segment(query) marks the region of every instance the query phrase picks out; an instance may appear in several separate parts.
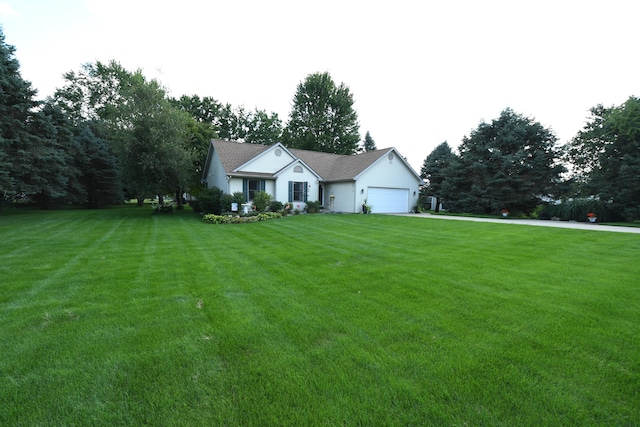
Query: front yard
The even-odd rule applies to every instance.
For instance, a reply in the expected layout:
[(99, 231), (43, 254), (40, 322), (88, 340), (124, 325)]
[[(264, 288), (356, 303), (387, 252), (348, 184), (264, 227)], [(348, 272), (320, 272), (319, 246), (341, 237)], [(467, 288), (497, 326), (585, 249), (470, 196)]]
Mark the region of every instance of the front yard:
[(0, 343), (0, 425), (610, 425), (640, 424), (640, 300), (638, 289), (640, 241), (637, 235), (372, 215), (301, 215), (234, 226), (211, 226), (187, 210), (168, 215), (152, 215), (148, 208), (125, 207), (103, 211), (0, 212)]

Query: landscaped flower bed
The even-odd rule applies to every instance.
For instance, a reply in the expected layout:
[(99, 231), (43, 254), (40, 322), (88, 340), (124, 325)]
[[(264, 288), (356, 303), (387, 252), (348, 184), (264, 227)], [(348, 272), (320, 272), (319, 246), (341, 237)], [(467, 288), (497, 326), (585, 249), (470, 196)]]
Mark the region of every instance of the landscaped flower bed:
[(222, 215), (208, 214), (203, 216), (203, 222), (211, 224), (231, 224), (250, 223), (269, 220), (280, 218), (282, 217), (282, 214), (275, 212), (264, 212), (257, 215), (250, 216), (228, 215)]

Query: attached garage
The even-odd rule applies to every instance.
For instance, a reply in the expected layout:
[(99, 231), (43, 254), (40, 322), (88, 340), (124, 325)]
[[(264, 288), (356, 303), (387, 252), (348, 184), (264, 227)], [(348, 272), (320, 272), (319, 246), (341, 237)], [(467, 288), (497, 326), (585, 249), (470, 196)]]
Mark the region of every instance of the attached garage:
[[(404, 157), (394, 147), (368, 151), (354, 155), (342, 155), (290, 148), (277, 143), (270, 146), (219, 140), (211, 140), (202, 178), (209, 188), (216, 187), (229, 194), (242, 190), (248, 181), (247, 191), (262, 189), (283, 204), (297, 199), (295, 208), (303, 209), (303, 199), (320, 202), (326, 211), (346, 213), (360, 213), (364, 204), (369, 204), (372, 213), (407, 213), (417, 204), (420, 187), (425, 182), (412, 168)], [(292, 195), (288, 188), (306, 190), (308, 197), (297, 197), (295, 190)], [(252, 186), (249, 180), (264, 183), (264, 186)]]
[(372, 207), (372, 213), (404, 213), (409, 211), (409, 190), (407, 189), (369, 187), (367, 196), (368, 196), (367, 204)]

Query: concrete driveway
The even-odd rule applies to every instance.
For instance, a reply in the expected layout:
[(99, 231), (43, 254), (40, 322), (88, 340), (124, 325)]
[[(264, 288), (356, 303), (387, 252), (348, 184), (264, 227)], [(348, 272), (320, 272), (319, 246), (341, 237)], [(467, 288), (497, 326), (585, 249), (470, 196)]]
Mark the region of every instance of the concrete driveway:
[(432, 215), (428, 213), (422, 213), (418, 214), (410, 213), (405, 214), (395, 214), (402, 216), (431, 219), (440, 220), (451, 220), (468, 221), (523, 225), (563, 228), (577, 229), (593, 231), (602, 231), (640, 234), (640, 227), (609, 226), (605, 225), (577, 222), (542, 220), (520, 219), (514, 219), (502, 218), (498, 219), (490, 218), (465, 217), (441, 215)]

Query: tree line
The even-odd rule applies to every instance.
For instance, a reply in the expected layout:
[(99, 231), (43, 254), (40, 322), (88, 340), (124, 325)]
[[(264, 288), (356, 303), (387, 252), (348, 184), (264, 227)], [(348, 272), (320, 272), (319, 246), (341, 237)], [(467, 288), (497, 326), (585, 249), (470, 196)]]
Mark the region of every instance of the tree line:
[(364, 142), (360, 143), (358, 120), (349, 88), (343, 84), (336, 85), (328, 72), (312, 74), (298, 85), (288, 123), (284, 125), (276, 113), (256, 109), (252, 111), (219, 102), (212, 97), (186, 96), (172, 99), (158, 81), (146, 79), (141, 70), (129, 71), (116, 61), (83, 64), (79, 70), (64, 73), (62, 86), (43, 101), (36, 100), (36, 91), (21, 77), (14, 47), (6, 44), (4, 34), (0, 29), (0, 202), (33, 203), (45, 208), (75, 204), (96, 208), (135, 198), (141, 203), (144, 198), (174, 193), (179, 204), (183, 192), (197, 193), (201, 187), (200, 180), (210, 140), (215, 138), (267, 145), (282, 141), (288, 147), (347, 154), (375, 149), (375, 143), (368, 132)]
[(505, 212), (530, 216), (557, 217), (564, 219), (585, 221), (589, 212), (604, 220), (634, 221), (640, 219), (640, 99), (632, 96), (623, 105), (608, 107), (599, 105), (591, 109), (586, 125), (566, 144), (558, 146), (555, 134), (533, 119), (519, 114), (508, 108), (489, 123), (483, 122), (463, 139), (456, 153), (445, 140), (425, 158), (421, 171), (425, 184), (421, 196), (424, 204), (428, 197), (435, 197), (435, 210), (442, 206), (451, 212), (466, 212), (480, 214), (497, 214)]
[[(170, 97), (159, 82), (147, 79), (140, 70), (128, 71), (115, 61), (84, 64), (78, 71), (65, 72), (63, 86), (44, 101), (35, 100), (36, 92), (21, 76), (14, 46), (7, 45), (0, 27), (0, 202), (33, 203), (45, 208), (74, 204), (97, 208), (135, 198), (141, 202), (144, 198), (174, 193), (179, 204), (183, 192), (197, 194), (210, 140), (216, 138), (268, 145), (279, 141), (288, 147), (344, 154), (375, 150), (375, 142), (369, 133), (360, 141), (358, 118), (351, 92), (344, 83), (337, 85), (327, 72), (308, 75), (296, 88), (288, 120), (285, 125), (276, 113), (224, 104), (211, 97), (190, 96)], [(638, 220), (640, 214), (640, 100), (633, 96), (620, 106), (594, 106), (585, 127), (565, 145), (559, 145), (554, 132), (533, 119), (507, 108), (494, 120), (480, 123), (454, 150), (445, 140), (425, 158), (420, 174), (426, 182), (420, 193), (424, 206), (428, 197), (434, 197), (436, 209), (442, 206), (451, 212), (497, 214), (503, 211), (515, 214), (584, 220), (587, 212), (596, 212), (602, 220)]]

